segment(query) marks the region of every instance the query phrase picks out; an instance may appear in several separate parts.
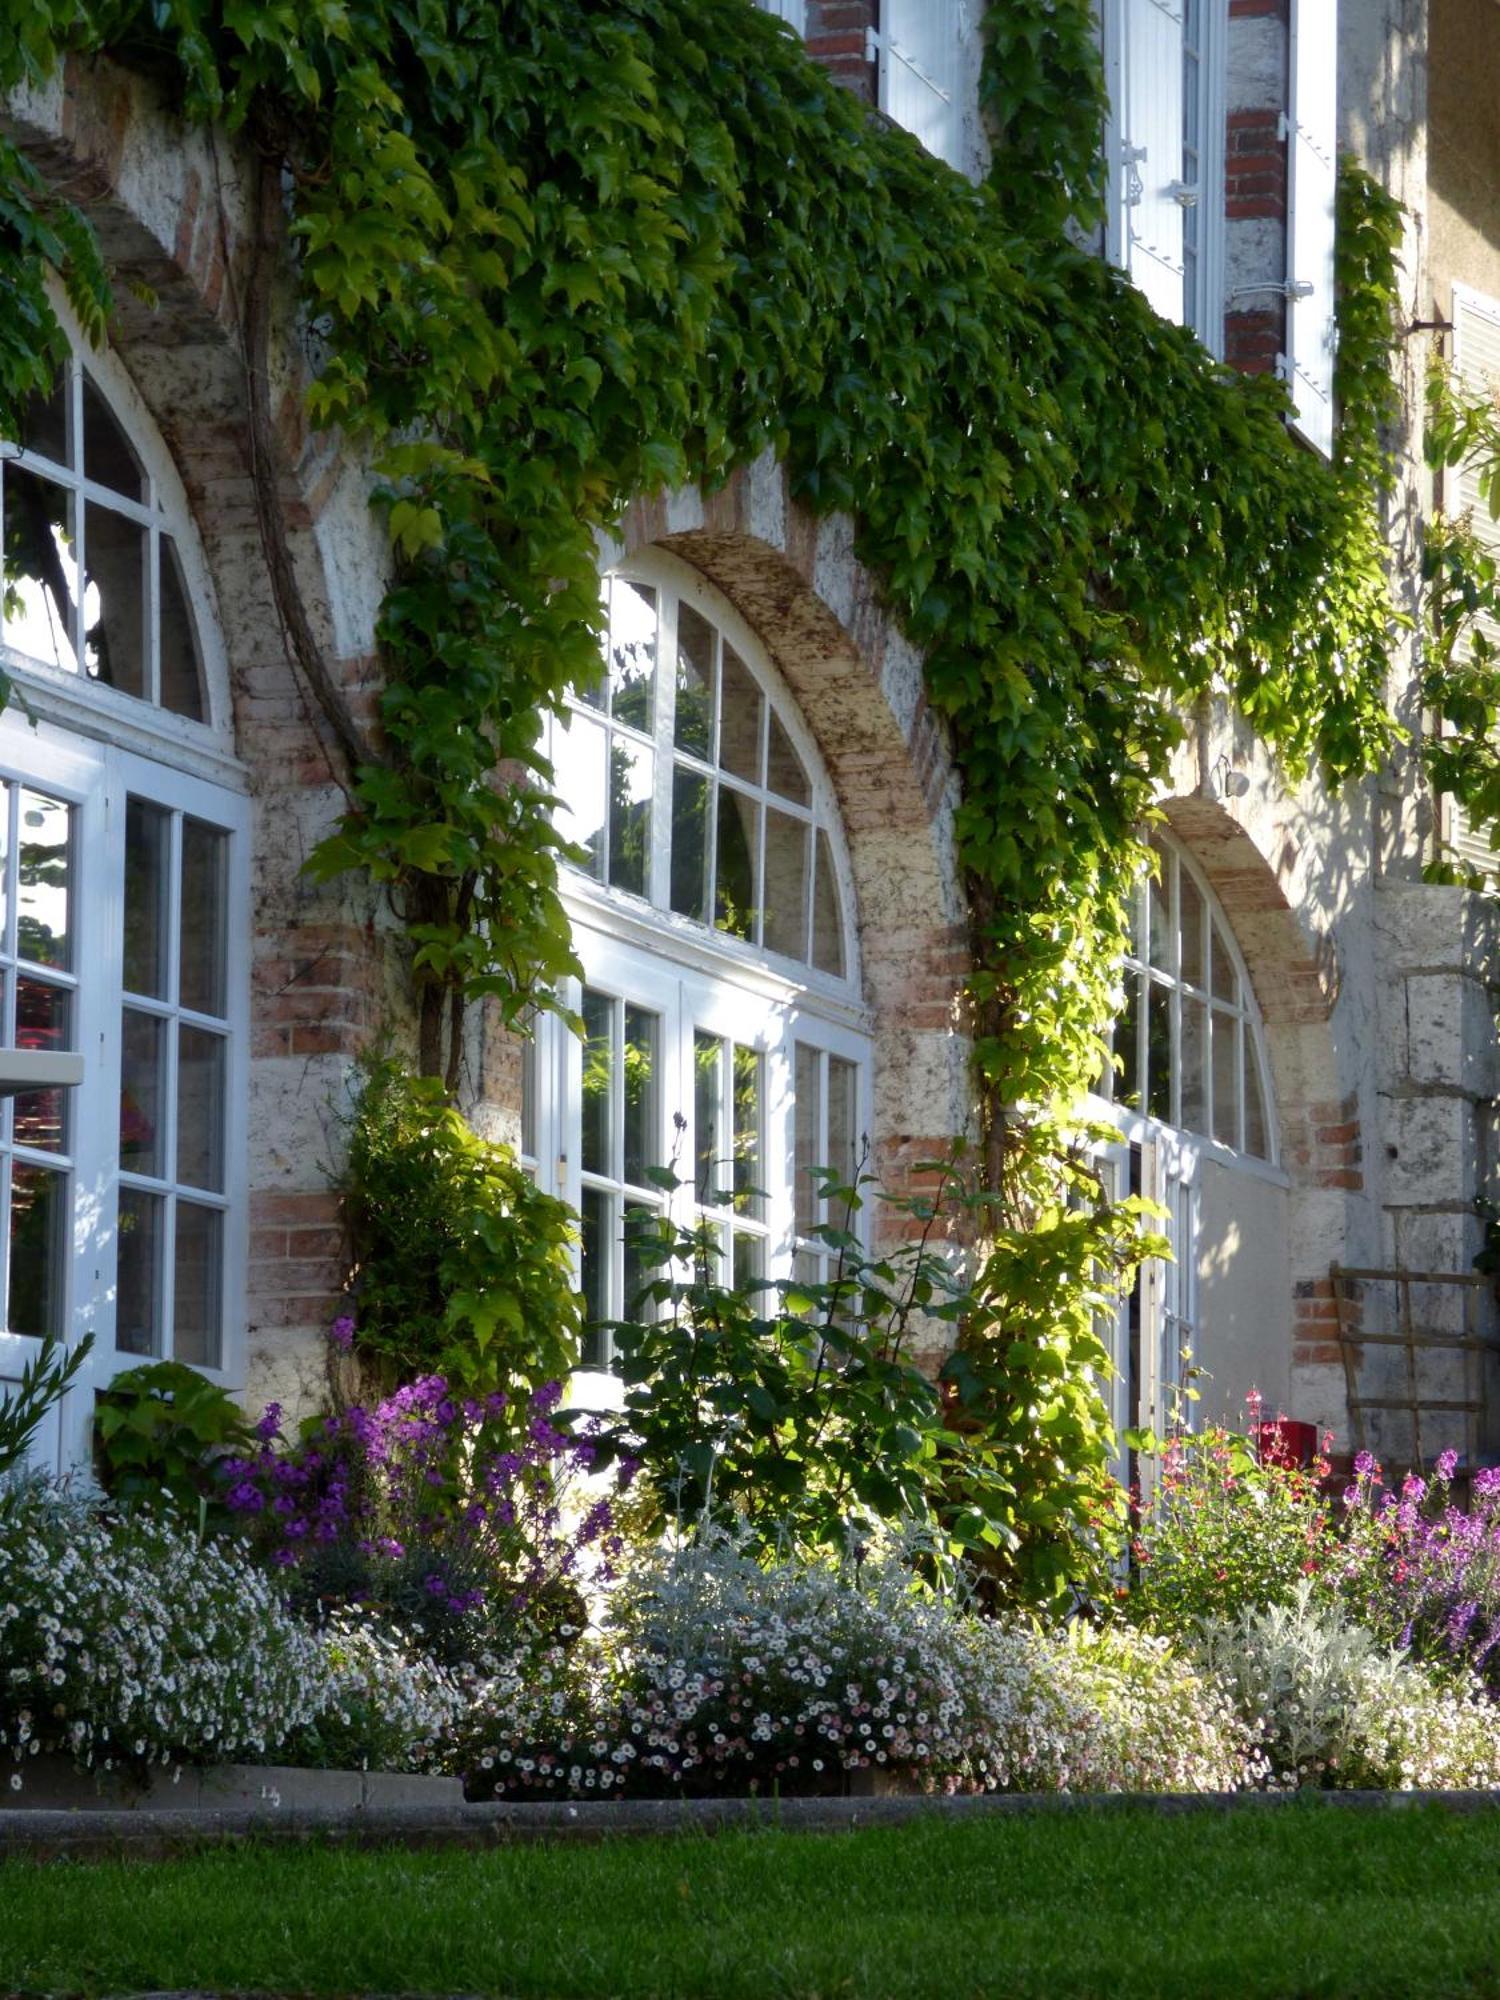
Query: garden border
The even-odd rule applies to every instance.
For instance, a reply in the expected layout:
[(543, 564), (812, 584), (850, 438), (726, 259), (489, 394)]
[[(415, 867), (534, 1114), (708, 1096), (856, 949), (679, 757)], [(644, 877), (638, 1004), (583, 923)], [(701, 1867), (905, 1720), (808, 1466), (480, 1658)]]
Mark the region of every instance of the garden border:
[(667, 1801), (484, 1803), (423, 1807), (373, 1805), (349, 1808), (310, 1805), (248, 1809), (0, 1809), (0, 1862), (16, 1859), (168, 1859), (224, 1843), (254, 1839), (303, 1842), (327, 1840), (358, 1846), (484, 1847), (540, 1842), (711, 1835), (742, 1830), (830, 1833), (906, 1824), (925, 1817), (953, 1819), (1134, 1811), (1160, 1816), (1199, 1812), (1342, 1809), (1358, 1812), (1436, 1807), (1460, 1815), (1500, 1809), (1500, 1790), (1429, 1791), (1305, 1791), (1280, 1793), (1108, 1794), (996, 1794), (973, 1797), (736, 1799)]

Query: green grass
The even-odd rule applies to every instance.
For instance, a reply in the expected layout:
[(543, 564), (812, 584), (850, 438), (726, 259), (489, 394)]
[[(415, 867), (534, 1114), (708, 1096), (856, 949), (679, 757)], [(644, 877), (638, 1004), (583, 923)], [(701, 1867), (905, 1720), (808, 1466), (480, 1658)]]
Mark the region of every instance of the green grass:
[(262, 1848), (219, 1849), (171, 1863), (10, 1863), (0, 1866), (0, 1992), (117, 1993), (166, 1987), (305, 1994), (398, 1993), (539, 1996), (813, 1996), (881, 2000), (888, 1996), (1107, 1996), (1107, 2000), (1168, 1996), (1359, 1996), (1361, 2000), (1500, 1994), (1500, 1811), (1458, 1819), (1433, 1808), (1369, 1815), (1306, 1808), (1248, 1815), (1163, 1818), (1137, 1812), (937, 1823), (825, 1836), (766, 1833), (473, 1852)]

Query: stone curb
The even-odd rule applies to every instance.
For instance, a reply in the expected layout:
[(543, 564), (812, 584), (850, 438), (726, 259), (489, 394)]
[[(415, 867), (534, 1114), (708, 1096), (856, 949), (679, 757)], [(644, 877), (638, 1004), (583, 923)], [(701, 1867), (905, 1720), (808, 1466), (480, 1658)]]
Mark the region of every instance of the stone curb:
[(159, 1859), (246, 1840), (307, 1843), (327, 1840), (360, 1847), (390, 1846), (483, 1848), (523, 1843), (707, 1835), (739, 1830), (829, 1833), (939, 1819), (950, 1821), (1071, 1814), (1137, 1813), (1158, 1817), (1205, 1813), (1404, 1811), (1432, 1807), (1463, 1815), (1500, 1809), (1500, 1791), (1480, 1791), (1025, 1795), (844, 1799), (664, 1801), (381, 1806), (211, 1810), (114, 1810), (105, 1808), (0, 1810), (0, 1859), (106, 1858)]

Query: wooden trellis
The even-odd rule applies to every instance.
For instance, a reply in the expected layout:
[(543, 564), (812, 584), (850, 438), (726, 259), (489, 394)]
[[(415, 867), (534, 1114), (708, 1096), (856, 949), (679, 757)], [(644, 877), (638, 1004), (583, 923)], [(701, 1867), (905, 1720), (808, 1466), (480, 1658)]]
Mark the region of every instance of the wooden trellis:
[[(1480, 1332), (1480, 1312), (1485, 1288), (1494, 1281), (1479, 1273), (1443, 1273), (1333, 1266), (1331, 1275), (1351, 1426), (1356, 1451), (1367, 1448), (1365, 1413), (1371, 1410), (1405, 1411), (1411, 1421), (1414, 1464), (1423, 1464), (1422, 1417), (1462, 1416), (1467, 1464), (1472, 1466), (1487, 1434), (1488, 1400), (1486, 1356), (1500, 1356), (1500, 1343)], [(1405, 1355), (1405, 1395), (1361, 1395), (1359, 1385), (1363, 1349), (1370, 1347), (1399, 1348)], [(1348, 1288), (1351, 1283), (1392, 1285), (1397, 1293), (1399, 1332), (1367, 1331), (1357, 1322)], [(1445, 1287), (1459, 1292), (1463, 1301), (1463, 1332), (1434, 1332), (1422, 1326), (1413, 1309), (1413, 1287)], [(1435, 1397), (1423, 1394), (1418, 1371), (1418, 1355), (1427, 1351), (1459, 1352), (1463, 1357), (1463, 1396)]]

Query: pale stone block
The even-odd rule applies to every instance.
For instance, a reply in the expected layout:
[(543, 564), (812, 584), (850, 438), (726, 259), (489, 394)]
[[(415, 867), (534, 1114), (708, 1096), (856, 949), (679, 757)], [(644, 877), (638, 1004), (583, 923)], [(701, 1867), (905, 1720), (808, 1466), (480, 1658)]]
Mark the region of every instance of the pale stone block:
[(1453, 1086), (1478, 1097), (1491, 1094), (1493, 1085), (1495, 1038), (1494, 1014), (1487, 991), (1473, 978), (1447, 974), (1412, 974), (1404, 980), (1407, 1075), (1413, 1083)]
[(1456, 1095), (1383, 1098), (1382, 1126), (1388, 1153), (1386, 1172), (1386, 1200), (1392, 1207), (1404, 1205), (1463, 1204), (1472, 1201), (1479, 1187), (1479, 1132), (1470, 1099)]

